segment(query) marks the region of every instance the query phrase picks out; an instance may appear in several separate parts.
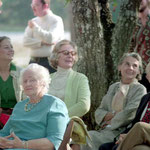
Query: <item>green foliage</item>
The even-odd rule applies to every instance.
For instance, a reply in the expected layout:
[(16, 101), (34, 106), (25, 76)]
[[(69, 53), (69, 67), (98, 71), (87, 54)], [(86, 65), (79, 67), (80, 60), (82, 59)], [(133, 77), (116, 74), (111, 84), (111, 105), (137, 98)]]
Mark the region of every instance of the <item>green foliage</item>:
[(66, 0), (66, 4), (67, 4), (72, 1), (70, 0)]

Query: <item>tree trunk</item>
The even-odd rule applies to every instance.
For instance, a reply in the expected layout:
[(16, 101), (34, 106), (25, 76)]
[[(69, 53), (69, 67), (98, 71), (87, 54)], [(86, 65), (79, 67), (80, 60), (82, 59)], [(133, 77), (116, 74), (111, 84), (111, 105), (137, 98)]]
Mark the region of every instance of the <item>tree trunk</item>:
[[(112, 32), (115, 25), (112, 21), (112, 15), (110, 11), (109, 6), (108, 0), (98, 0), (99, 6), (101, 9), (100, 14), (100, 18), (103, 28), (104, 35), (105, 53), (105, 54), (106, 72), (105, 70), (106, 74), (107, 87), (107, 89), (109, 85), (112, 84), (114, 72), (113, 67), (113, 62), (112, 57), (110, 53), (112, 48), (111, 46), (112, 40)], [(109, 41), (109, 45), (108, 43), (107, 41)]]
[(116, 69), (120, 58), (123, 54), (123, 53), (128, 52), (131, 41), (131, 40), (133, 33), (134, 28), (135, 28), (137, 16), (137, 11), (139, 7), (140, 1), (142, 0), (122, 0), (120, 8), (120, 12), (118, 20), (114, 29), (112, 40), (112, 49), (111, 54), (113, 58), (115, 74), (114, 76), (114, 80), (118, 80), (117, 71)]
[(90, 87), (91, 91), (91, 108), (89, 113), (83, 117), (83, 119), (88, 126), (88, 129), (94, 129), (95, 127), (94, 113), (96, 108), (98, 107), (103, 96), (106, 90), (105, 69), (105, 57), (104, 48), (103, 33), (100, 21), (100, 12), (97, 0), (72, 0), (72, 4), (73, 18), (75, 30), (75, 42), (76, 42), (78, 46), (79, 54), (82, 56), (79, 62), (77, 67), (78, 71), (83, 73), (86, 74), (89, 80)]

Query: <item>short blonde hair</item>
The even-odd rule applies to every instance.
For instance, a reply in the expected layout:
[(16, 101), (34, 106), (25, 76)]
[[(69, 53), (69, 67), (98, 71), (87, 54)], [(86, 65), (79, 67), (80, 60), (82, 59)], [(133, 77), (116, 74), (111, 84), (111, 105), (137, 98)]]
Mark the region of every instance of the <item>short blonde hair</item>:
[(58, 53), (60, 49), (63, 45), (71, 45), (72, 46), (74, 50), (77, 54), (75, 57), (75, 60), (74, 65), (78, 60), (78, 53), (76, 44), (74, 42), (67, 40), (63, 40), (59, 42), (55, 45), (55, 46), (50, 57), (50, 63), (52, 66), (53, 67), (56, 69), (57, 69), (58, 63), (58, 58), (59, 60), (58, 54), (60, 53)]
[(36, 79), (43, 82), (44, 83), (44, 87), (42, 93), (45, 94), (46, 94), (49, 88), (49, 85), (51, 80), (50, 75), (48, 69), (38, 64), (34, 63), (33, 63), (31, 64), (30, 64), (25, 68), (21, 71), (20, 80), (21, 86), (23, 83), (23, 76), (26, 71), (30, 71), (34, 73)]
[(139, 61), (139, 72), (140, 72), (137, 76), (136, 78), (139, 80), (141, 80), (142, 75), (143, 71), (142, 60), (139, 54), (137, 53), (134, 52), (130, 53), (124, 53), (124, 54), (121, 58), (118, 65), (121, 65), (123, 62), (125, 58), (130, 56), (134, 58)]

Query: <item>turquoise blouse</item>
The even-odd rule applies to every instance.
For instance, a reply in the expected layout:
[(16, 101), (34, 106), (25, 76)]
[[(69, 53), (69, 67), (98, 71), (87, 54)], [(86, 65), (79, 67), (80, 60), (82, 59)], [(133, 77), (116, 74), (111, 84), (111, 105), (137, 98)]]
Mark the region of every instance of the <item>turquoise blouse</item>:
[(31, 111), (26, 112), (24, 109), (25, 105), (29, 100), (27, 97), (27, 99), (17, 103), (10, 118), (7, 123), (4, 127), (0, 132), (0, 136), (4, 137), (10, 135), (11, 132), (14, 132), (21, 140), (25, 140), (25, 141), (29, 140), (42, 138), (46, 138), (51, 142), (54, 144), (55, 150), (58, 150), (60, 144), (63, 138), (64, 133), (67, 125), (69, 121), (68, 112), (65, 103), (61, 100), (53, 96), (49, 95), (44, 95), (41, 101), (32, 108)]

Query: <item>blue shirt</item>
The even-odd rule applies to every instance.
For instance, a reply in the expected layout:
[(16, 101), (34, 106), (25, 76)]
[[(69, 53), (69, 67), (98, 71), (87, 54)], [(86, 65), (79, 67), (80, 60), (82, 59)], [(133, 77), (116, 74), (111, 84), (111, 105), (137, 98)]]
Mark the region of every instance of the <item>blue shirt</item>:
[(55, 150), (57, 150), (58, 149), (60, 144), (63, 139), (63, 136), (66, 129), (66, 127), (69, 121), (68, 112), (65, 103), (61, 100), (53, 96), (49, 95), (44, 95), (41, 101), (34, 106), (31, 110), (31, 111), (26, 112), (24, 109), (25, 105), (29, 100), (30, 99), (27, 99), (17, 103), (10, 118), (7, 123), (4, 127), (0, 132), (0, 136), (6, 136), (10, 135), (11, 132), (13, 132), (22, 140), (29, 140), (42, 138), (46, 138), (51, 142), (54, 144)]

